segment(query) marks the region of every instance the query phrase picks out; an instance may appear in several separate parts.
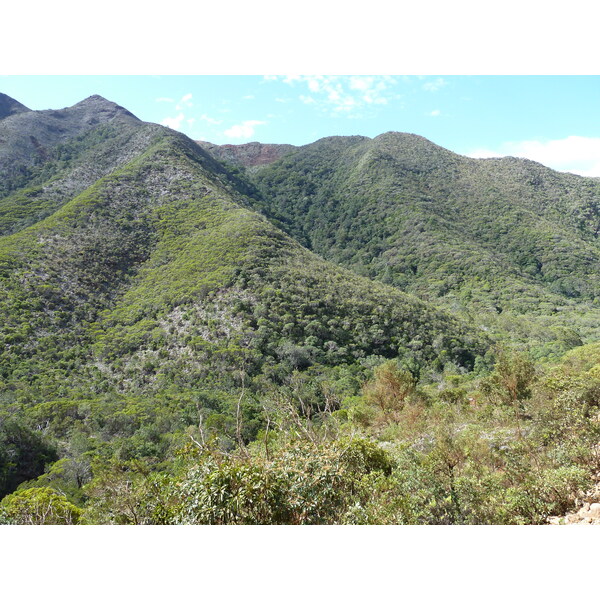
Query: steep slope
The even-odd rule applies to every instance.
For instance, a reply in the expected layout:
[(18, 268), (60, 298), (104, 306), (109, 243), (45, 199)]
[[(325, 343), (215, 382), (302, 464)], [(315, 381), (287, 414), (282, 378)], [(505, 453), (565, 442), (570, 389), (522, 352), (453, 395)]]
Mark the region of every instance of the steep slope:
[[(92, 96), (71, 107), (58, 110), (46, 110), (40, 111), (18, 110), (0, 121), (0, 170), (5, 181), (0, 191), (23, 185), (26, 181), (31, 167), (47, 160), (50, 150), (56, 146), (67, 142), (101, 124), (112, 123), (129, 124), (140, 121), (126, 109), (99, 96)], [(9, 102), (14, 106), (15, 101)]]
[(74, 198), (102, 177), (112, 172), (134, 158), (146, 148), (157, 127), (142, 126), (141, 122), (100, 125), (64, 144), (60, 144), (49, 150), (44, 161), (27, 169), (26, 173), (18, 178), (4, 181), (5, 186), (12, 185), (12, 189), (6, 189), (5, 195), (0, 194), (0, 234), (9, 234), (18, 231), (43, 219)]
[(1, 120), (11, 115), (29, 111), (29, 109), (22, 104), (8, 96), (6, 94), (0, 93), (0, 120)]
[[(526, 340), (534, 336), (542, 343), (561, 343), (561, 337), (594, 336), (596, 314), (595, 299), (600, 293), (598, 218), (600, 206), (600, 181), (556, 172), (530, 161), (511, 159), (476, 160), (456, 155), (416, 135), (389, 133), (373, 138), (326, 138), (298, 150), (259, 171), (255, 177), (263, 198), (256, 203), (264, 212), (280, 222), (301, 242), (326, 258), (434, 302), (471, 315), (481, 324)], [(526, 315), (534, 320), (515, 321), (515, 316)], [(550, 332), (549, 326), (573, 329)]]
[[(371, 356), (400, 357), (417, 368), (427, 364), (439, 369), (449, 362), (469, 369), (488, 346), (479, 333), (455, 318), (387, 286), (365, 280), (312, 254), (247, 206), (250, 201), (237, 191), (245, 186), (188, 138), (156, 125), (129, 122), (117, 132), (101, 126), (78, 140), (73, 157), (52, 182), (59, 187), (56, 205), (45, 204), (49, 217), (33, 210), (36, 223), (0, 238), (0, 274), (3, 353), (0, 362), (4, 391), (16, 394), (24, 402), (122, 392), (144, 393), (168, 389), (190, 390), (222, 385), (237, 372), (279, 374), (314, 365), (350, 364)], [(112, 156), (105, 164), (90, 166), (90, 157)], [(41, 194), (45, 199), (51, 186), (44, 182)], [(113, 156), (115, 145), (122, 149)]]

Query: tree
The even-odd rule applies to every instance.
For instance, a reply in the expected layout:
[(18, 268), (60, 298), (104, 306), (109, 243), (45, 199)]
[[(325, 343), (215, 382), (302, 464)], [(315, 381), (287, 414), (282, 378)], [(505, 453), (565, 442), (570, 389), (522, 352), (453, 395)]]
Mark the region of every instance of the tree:
[(535, 364), (525, 355), (521, 353), (502, 350), (498, 354), (494, 372), (487, 378), (483, 380), (480, 386), (481, 390), (501, 403), (512, 407), (515, 417), (519, 434), (521, 437), (521, 428), (520, 424), (525, 412), (525, 401), (531, 397), (531, 386), (536, 378)]
[(65, 496), (52, 488), (44, 487), (39, 487), (17, 491), (5, 497), (0, 504), (0, 520), (10, 524), (25, 525), (69, 525), (77, 523), (81, 514), (81, 510), (67, 500)]
[(409, 398), (416, 388), (417, 381), (409, 371), (399, 369), (396, 361), (388, 361), (375, 369), (373, 380), (364, 386), (363, 391), (366, 401), (380, 409), (383, 414), (384, 420), (388, 422), (397, 422), (400, 414)]
[(58, 458), (56, 451), (40, 433), (34, 431), (12, 419), (2, 421), (0, 418), (0, 498), (13, 491), (22, 483), (28, 480), (33, 479), (44, 473), (44, 468), (46, 464), (53, 462)]

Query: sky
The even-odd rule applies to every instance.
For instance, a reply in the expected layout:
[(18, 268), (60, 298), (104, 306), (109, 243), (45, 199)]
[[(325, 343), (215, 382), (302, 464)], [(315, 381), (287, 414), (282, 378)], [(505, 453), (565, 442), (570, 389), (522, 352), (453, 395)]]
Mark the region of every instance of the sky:
[(0, 75), (0, 90), (34, 110), (64, 108), (96, 93), (127, 108), (142, 120), (158, 123), (179, 130), (193, 139), (222, 144), (238, 144), (252, 141), (303, 145), (331, 135), (360, 135), (373, 137), (388, 131), (415, 133), (457, 153), (474, 157), (515, 156), (530, 158), (555, 169), (590, 176), (600, 176), (600, 75), (513, 75), (411, 75), (343, 75), (288, 75), (112, 76)]

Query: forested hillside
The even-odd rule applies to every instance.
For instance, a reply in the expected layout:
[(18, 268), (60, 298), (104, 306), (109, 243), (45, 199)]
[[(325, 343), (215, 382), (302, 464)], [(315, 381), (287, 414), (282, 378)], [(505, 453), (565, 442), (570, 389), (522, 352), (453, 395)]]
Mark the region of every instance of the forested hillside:
[[(596, 465), (598, 394), (595, 345), (569, 350), (596, 338), (596, 181), (561, 175), (522, 160), (474, 161), (456, 156), (416, 136), (389, 133), (377, 138), (329, 138), (303, 148), (257, 145), (220, 152), (164, 127), (140, 121), (125, 109), (96, 96), (61, 111), (32, 111), (4, 96), (0, 110), (0, 465), (0, 522), (14, 523), (538, 523), (573, 506), (578, 491), (590, 486)], [(553, 359), (551, 364), (535, 365), (535, 356)]]
[(280, 221), (290, 233), (315, 252), (362, 275), (376, 279), (462, 314), (487, 330), (498, 340), (519, 341), (536, 352), (536, 356), (559, 355), (574, 344), (597, 339), (598, 287), (600, 180), (555, 172), (532, 161), (511, 158), (479, 160), (458, 156), (416, 135), (389, 133), (373, 138), (327, 138), (304, 147), (261, 169), (254, 178), (262, 194), (258, 204), (265, 213)]

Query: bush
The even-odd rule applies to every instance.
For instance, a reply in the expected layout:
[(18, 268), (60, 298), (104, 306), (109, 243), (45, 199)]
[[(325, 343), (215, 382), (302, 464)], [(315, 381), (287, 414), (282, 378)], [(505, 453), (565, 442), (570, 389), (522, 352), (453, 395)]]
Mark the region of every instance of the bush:
[(77, 524), (81, 515), (81, 510), (67, 500), (64, 495), (51, 488), (45, 487), (37, 487), (18, 491), (5, 497), (0, 504), (0, 521), (10, 524), (23, 525), (66, 525)]

